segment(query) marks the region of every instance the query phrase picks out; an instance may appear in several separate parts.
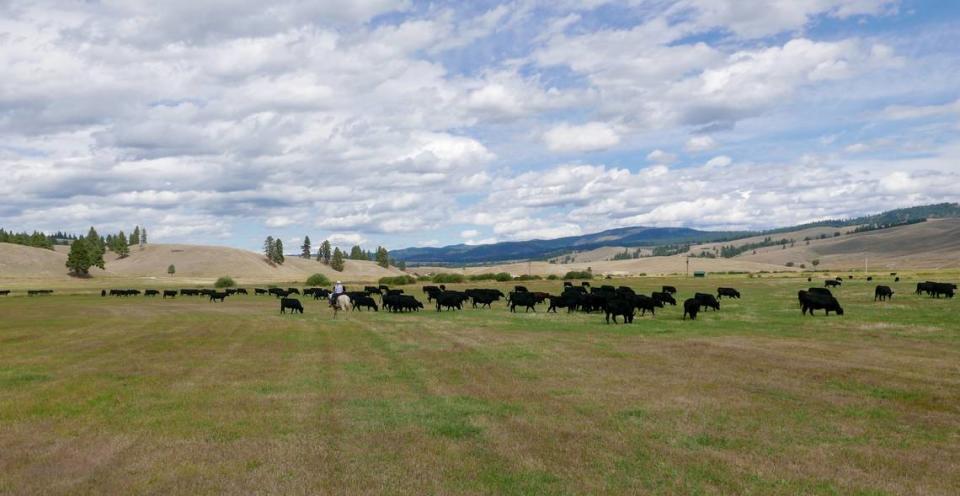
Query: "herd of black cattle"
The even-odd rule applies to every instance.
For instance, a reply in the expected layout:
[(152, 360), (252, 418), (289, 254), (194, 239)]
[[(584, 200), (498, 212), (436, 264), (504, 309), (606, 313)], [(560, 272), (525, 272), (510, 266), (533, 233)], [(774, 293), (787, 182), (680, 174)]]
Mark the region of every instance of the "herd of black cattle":
[[(665, 286), (649, 295), (637, 294), (631, 287), (606, 285), (595, 287), (584, 281), (579, 287), (565, 281), (561, 294), (556, 295), (544, 292), (529, 291), (525, 286), (515, 286), (513, 291), (506, 294), (497, 289), (467, 289), (463, 291), (449, 290), (443, 285), (422, 287), (428, 302), (434, 304), (438, 312), (444, 310), (460, 310), (469, 302), (473, 308), (490, 307), (494, 303), (504, 299), (511, 312), (516, 312), (517, 307), (536, 312), (536, 305), (547, 303), (547, 313), (559, 310), (604, 313), (607, 324), (621, 316), (625, 323), (632, 323), (637, 311), (643, 316), (667, 305), (677, 306), (675, 286)], [(381, 308), (391, 312), (409, 312), (424, 309), (424, 304), (403, 290), (380, 286), (364, 286), (363, 291), (348, 291), (344, 293), (349, 299), (353, 310), (367, 309), (377, 311)], [(843, 316), (844, 310), (829, 288), (842, 287), (843, 278), (825, 280), (824, 287), (813, 287), (797, 292), (802, 315), (813, 315), (817, 309)], [(101, 296), (160, 296), (165, 299), (180, 296), (195, 296), (208, 297), (211, 302), (224, 302), (227, 297), (239, 294), (248, 295), (248, 290), (241, 288), (232, 288), (221, 291), (209, 289), (154, 290), (120, 289), (101, 290)], [(291, 295), (311, 296), (316, 300), (330, 298), (331, 290), (323, 288), (268, 288), (254, 288), (254, 295), (272, 295), (280, 300), (280, 312), (305, 312), (302, 303)], [(688, 316), (694, 320), (703, 309), (720, 310), (720, 300), (724, 297), (740, 299), (741, 295), (735, 288), (719, 287), (716, 294), (696, 293), (682, 303), (684, 321)], [(957, 290), (957, 284), (927, 281), (916, 284), (916, 293), (936, 297), (953, 298)], [(889, 286), (876, 285), (874, 301), (884, 301), (893, 297), (894, 292)], [(29, 296), (52, 294), (53, 290), (27, 290)], [(10, 294), (10, 290), (0, 290), (0, 297)], [(379, 296), (380, 304), (373, 298)]]

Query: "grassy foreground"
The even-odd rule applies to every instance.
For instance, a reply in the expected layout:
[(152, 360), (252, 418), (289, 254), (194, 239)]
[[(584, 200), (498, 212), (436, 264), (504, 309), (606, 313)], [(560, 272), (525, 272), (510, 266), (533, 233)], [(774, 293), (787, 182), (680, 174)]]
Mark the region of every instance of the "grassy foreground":
[[(306, 315), (279, 315), (276, 299), (265, 297), (234, 297), (221, 304), (194, 297), (170, 300), (69, 295), (0, 298), (0, 494), (406, 493), (583, 494), (616, 493), (715, 494), (957, 494), (960, 483), (960, 302), (914, 296), (912, 280), (893, 285), (897, 293), (891, 303), (873, 303), (872, 283), (853, 281), (837, 292), (847, 315), (801, 318), (795, 292), (810, 285), (799, 277), (753, 279), (733, 278), (700, 280), (647, 278), (613, 282), (648, 292), (664, 284), (676, 284), (684, 297), (725, 284), (741, 289), (743, 301), (724, 301), (720, 313), (705, 312), (697, 322), (681, 321), (678, 306), (626, 325), (605, 325), (600, 314), (510, 314), (501, 303), (490, 310), (417, 314), (353, 313), (333, 321), (329, 309), (305, 299)], [(559, 282), (526, 284), (556, 293)]]

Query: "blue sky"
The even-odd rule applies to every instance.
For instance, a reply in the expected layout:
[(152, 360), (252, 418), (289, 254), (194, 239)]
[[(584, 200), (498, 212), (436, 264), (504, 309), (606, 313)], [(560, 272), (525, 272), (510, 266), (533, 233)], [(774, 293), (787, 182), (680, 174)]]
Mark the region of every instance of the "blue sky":
[(960, 2), (891, 0), (798, 0), (787, 2), (700, 0), (433, 2), (382, 0), (311, 2), (189, 1), (162, 2), (3, 2), (0, 7), (0, 174), (0, 227), (83, 232), (93, 224), (103, 233), (145, 224), (153, 242), (205, 243), (257, 249), (268, 234), (294, 247), (304, 235), (342, 245), (401, 247), (556, 237), (631, 225), (684, 226), (714, 229), (765, 228), (960, 198)]

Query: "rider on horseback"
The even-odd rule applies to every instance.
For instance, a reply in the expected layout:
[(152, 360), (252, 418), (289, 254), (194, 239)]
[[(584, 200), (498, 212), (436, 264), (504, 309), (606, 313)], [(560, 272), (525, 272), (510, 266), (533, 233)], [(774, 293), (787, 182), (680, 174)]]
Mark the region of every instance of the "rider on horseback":
[(336, 301), (337, 297), (345, 292), (342, 283), (338, 280), (335, 285), (332, 293), (330, 297), (331, 306), (335, 300)]

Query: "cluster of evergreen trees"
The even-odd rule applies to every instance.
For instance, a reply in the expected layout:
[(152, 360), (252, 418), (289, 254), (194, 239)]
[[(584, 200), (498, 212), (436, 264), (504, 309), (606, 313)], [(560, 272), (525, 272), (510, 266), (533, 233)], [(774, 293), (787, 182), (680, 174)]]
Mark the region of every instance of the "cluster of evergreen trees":
[(47, 234), (37, 231), (32, 232), (34, 233), (6, 231), (0, 227), (0, 243), (9, 243), (41, 248), (52, 249), (56, 244), (67, 245), (78, 238), (76, 235), (59, 232), (52, 234)]
[(794, 240), (785, 238), (778, 240), (774, 240), (768, 236), (759, 242), (749, 243), (737, 246), (731, 245), (722, 246), (720, 249), (720, 256), (724, 258), (731, 258), (743, 253), (760, 248), (780, 245), (785, 249), (787, 245), (792, 245)]
[[(378, 246), (375, 252), (365, 251), (360, 245), (355, 245), (350, 249), (349, 253), (342, 250), (338, 247), (333, 247), (329, 240), (325, 240), (320, 244), (314, 256), (311, 240), (306, 235), (300, 249), (300, 257), (307, 259), (314, 258), (318, 261), (328, 265), (336, 271), (344, 271), (345, 260), (358, 260), (373, 261), (382, 267), (394, 266), (404, 270), (405, 264), (401, 261), (396, 261), (390, 258), (388, 250), (384, 247)], [(284, 260), (282, 241), (269, 236), (264, 243), (264, 252), (267, 259), (273, 263), (282, 264)]]

